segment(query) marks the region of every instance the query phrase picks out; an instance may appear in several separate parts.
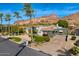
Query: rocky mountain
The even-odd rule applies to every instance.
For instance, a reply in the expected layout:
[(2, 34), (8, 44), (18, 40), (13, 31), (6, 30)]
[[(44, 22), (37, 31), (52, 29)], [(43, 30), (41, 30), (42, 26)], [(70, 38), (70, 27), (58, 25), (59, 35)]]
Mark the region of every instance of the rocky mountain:
[(72, 14), (68, 16), (66, 16), (63, 18), (61, 18), (65, 20), (68, 21), (69, 24), (79, 25), (79, 12)]
[(34, 18), (30, 20), (19, 20), (14, 23), (17, 24), (21, 24), (19, 25), (28, 24), (34, 24), (47, 23), (52, 24), (57, 22), (59, 22), (57, 21), (61, 19), (62, 21), (62, 19), (68, 21), (68, 22), (70, 25), (74, 24), (75, 25), (79, 25), (79, 12), (72, 14), (68, 16), (62, 17), (64, 18), (59, 18), (54, 14), (52, 14), (48, 16), (43, 16), (38, 18)]
[(39, 18), (34, 18), (30, 20), (19, 20), (14, 23), (17, 24), (21, 24), (19, 25), (28, 24), (34, 24), (47, 23), (52, 24), (57, 22), (59, 19), (56, 15), (52, 14), (48, 16), (43, 16)]

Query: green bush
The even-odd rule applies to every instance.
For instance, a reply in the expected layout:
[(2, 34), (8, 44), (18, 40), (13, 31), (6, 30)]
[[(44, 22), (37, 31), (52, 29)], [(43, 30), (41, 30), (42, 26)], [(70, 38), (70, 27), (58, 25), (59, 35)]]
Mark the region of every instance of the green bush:
[(17, 37), (10, 37), (8, 38), (14, 41), (19, 42), (21, 41), (21, 38)]
[(28, 44), (31, 44), (32, 42), (33, 41), (28, 41)]
[(72, 40), (76, 40), (76, 36), (74, 34), (71, 39)]
[(56, 23), (61, 27), (68, 28), (68, 22), (64, 20), (60, 20)]
[(44, 36), (34, 35), (33, 37), (35, 42), (39, 44), (40, 43), (48, 42), (50, 40), (48, 36)]
[(79, 40), (78, 40), (73, 44), (79, 47)]
[(19, 29), (19, 33), (22, 34), (26, 32), (24, 29)]
[(47, 36), (44, 36), (45, 42), (51, 41), (49, 40), (51, 39)]
[(78, 46), (74, 46), (72, 49), (72, 54), (76, 55), (79, 54), (79, 47)]
[(34, 32), (33, 33), (35, 34), (39, 31), (36, 29), (32, 31)]
[(73, 32), (71, 32), (70, 35), (75, 35), (75, 33)]
[(34, 36), (34, 41), (38, 43), (43, 43), (44, 41), (44, 37), (40, 36)]

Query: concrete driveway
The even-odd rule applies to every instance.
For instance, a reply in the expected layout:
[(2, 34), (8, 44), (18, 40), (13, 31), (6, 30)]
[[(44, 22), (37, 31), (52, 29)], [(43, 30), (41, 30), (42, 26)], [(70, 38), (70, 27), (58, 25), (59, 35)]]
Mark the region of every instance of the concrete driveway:
[(64, 52), (66, 52), (66, 50), (68, 50), (73, 47), (73, 45), (74, 41), (70, 40), (69, 39), (71, 37), (69, 37), (67, 42), (65, 40), (65, 35), (57, 35), (52, 38), (50, 38), (50, 41), (37, 46), (34, 46), (34, 44), (31, 45), (31, 48), (37, 49), (44, 52), (45, 53), (56, 56), (60, 54), (64, 54), (60, 52), (60, 50)]

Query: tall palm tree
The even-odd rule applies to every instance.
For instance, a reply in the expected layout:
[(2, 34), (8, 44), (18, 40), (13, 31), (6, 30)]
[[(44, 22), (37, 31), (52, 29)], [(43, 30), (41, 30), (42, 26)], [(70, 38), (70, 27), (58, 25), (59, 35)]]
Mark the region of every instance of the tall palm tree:
[[(28, 16), (30, 19), (30, 23), (34, 12), (34, 10), (32, 8), (30, 3), (24, 3), (24, 6), (23, 11), (25, 12), (25, 16)], [(31, 39), (33, 39), (33, 32), (31, 27)]]
[[(16, 21), (20, 18), (22, 17), (19, 15), (19, 12), (14, 12), (14, 16), (16, 19)], [(18, 36), (19, 34), (19, 27), (18, 29)], [(18, 24), (15, 25), (18, 27)]]
[(0, 18), (1, 30), (2, 32), (2, 22), (3, 14), (4, 13), (0, 12)]
[(6, 21), (8, 21), (8, 29), (10, 35), (10, 25), (11, 15), (7, 13), (5, 16)]

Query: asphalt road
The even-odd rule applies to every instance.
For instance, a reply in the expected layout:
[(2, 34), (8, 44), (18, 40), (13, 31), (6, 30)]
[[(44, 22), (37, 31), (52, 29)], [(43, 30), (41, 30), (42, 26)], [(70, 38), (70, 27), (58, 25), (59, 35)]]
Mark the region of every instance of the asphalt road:
[[(0, 56), (16, 56), (17, 53), (19, 54), (17, 56), (48, 56), (50, 55), (37, 51), (32, 49), (28, 47), (24, 47), (24, 48), (21, 47), (17, 44), (10, 41), (9, 40), (2, 37), (0, 37)], [(19, 52), (20, 53), (18, 53), (18, 52)]]

